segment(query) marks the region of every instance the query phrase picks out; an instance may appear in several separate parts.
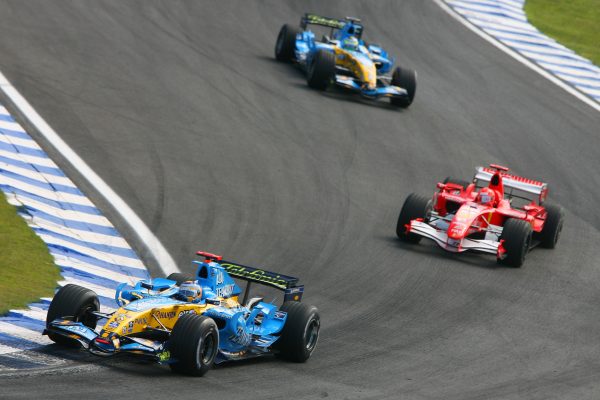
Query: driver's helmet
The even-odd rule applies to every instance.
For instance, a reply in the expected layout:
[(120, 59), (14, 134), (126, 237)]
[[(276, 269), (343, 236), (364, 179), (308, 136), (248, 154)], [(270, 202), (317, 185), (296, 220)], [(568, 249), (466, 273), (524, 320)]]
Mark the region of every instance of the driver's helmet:
[(342, 48), (346, 50), (354, 51), (358, 51), (360, 43), (359, 42), (357, 38), (353, 36), (352, 36), (345, 38), (342, 42)]
[(494, 190), (491, 189), (486, 187), (487, 188), (482, 188), (478, 194), (477, 198), (477, 202), (483, 205), (488, 205), (490, 206), (494, 204), (496, 195), (495, 194)]
[(182, 300), (190, 302), (193, 302), (201, 299), (202, 295), (202, 289), (200, 285), (195, 281), (186, 281), (181, 283), (179, 288), (178, 297)]

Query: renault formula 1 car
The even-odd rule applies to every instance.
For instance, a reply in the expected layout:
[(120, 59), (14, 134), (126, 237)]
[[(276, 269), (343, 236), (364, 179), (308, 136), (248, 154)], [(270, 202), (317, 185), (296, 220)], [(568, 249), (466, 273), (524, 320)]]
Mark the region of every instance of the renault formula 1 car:
[[(324, 91), (331, 83), (356, 92), (367, 98), (374, 99), (385, 97), (389, 98), (392, 105), (405, 108), (413, 102), (416, 89), (416, 73), (412, 70), (396, 67), (390, 75), (394, 61), (380, 45), (366, 43), (362, 38), (363, 27), (359, 19), (347, 17), (343, 19), (328, 18), (312, 14), (306, 14), (302, 17), (299, 29), (289, 24), (283, 25), (276, 40), (275, 53), (276, 59), (283, 62), (295, 62), (306, 72), (308, 86)], [(308, 29), (311, 24), (331, 28), (329, 35), (324, 35), (322, 40), (316, 40), (314, 32)]]
[(398, 219), (396, 231), (399, 238), (405, 242), (418, 243), (422, 237), (433, 240), (442, 248), (451, 252), (463, 252), (469, 250), (493, 254), (499, 262), (515, 267), (520, 267), (523, 263), (526, 255), (531, 248), (537, 245), (548, 248), (555, 248), (563, 226), (563, 207), (545, 203), (548, 192), (548, 185), (542, 182), (510, 174), (507, 168), (493, 164), (488, 168), (478, 167), (475, 176), (471, 182), (447, 178), (444, 182), (437, 185), (438, 190), (431, 199), (414, 194), (409, 195), (402, 208)]
[[(197, 252), (205, 261), (193, 261), (197, 268), (196, 277), (186, 277), (182, 274), (172, 274), (167, 278), (140, 281), (133, 288), (121, 283), (116, 290), (115, 299), (120, 309), (110, 314), (100, 313), (98, 296), (91, 290), (72, 284), (62, 287), (53, 298), (48, 311), (45, 333), (57, 344), (82, 346), (94, 355), (105, 356), (127, 354), (139, 356), (163, 364), (169, 364), (173, 371), (201, 377), (214, 363), (274, 354), (295, 362), (304, 362), (310, 357), (317, 344), (320, 326), (320, 318), (317, 308), (300, 303), (304, 288), (295, 278), (222, 260), (220, 256), (204, 252)], [(259, 298), (248, 299), (250, 285), (254, 282), (284, 291), (284, 303), (280, 308)], [(241, 300), (242, 291), (232, 277), (248, 281)], [(95, 329), (99, 320), (107, 320), (101, 329)]]

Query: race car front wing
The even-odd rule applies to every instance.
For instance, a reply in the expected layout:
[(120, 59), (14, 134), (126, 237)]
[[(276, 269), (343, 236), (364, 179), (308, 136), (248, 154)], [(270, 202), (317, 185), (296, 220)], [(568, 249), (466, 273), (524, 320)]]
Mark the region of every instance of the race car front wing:
[(447, 233), (434, 227), (423, 221), (417, 219), (410, 222), (407, 226), (407, 233), (416, 234), (434, 241), (441, 247), (446, 250), (452, 252), (457, 252), (474, 251), (493, 254), (500, 258), (505, 257), (505, 252), (501, 242), (492, 240), (464, 238), (460, 240), (453, 239), (448, 237)]
[(409, 96), (405, 89), (393, 85), (385, 86), (379, 86), (373, 89), (364, 88), (357, 83), (355, 79), (349, 76), (338, 74), (335, 75), (335, 84), (344, 88), (359, 92), (361, 95), (369, 98), (390, 97), (400, 97), (404, 98)]
[(106, 337), (101, 337), (96, 331), (80, 322), (76, 322), (65, 319), (57, 319), (49, 323), (43, 334), (49, 334), (60, 335), (78, 342), (92, 354), (105, 357), (120, 354), (130, 354), (146, 356), (151, 358), (160, 363), (167, 363), (172, 362), (165, 348), (164, 343), (152, 340), (127, 336), (120, 336), (113, 334)]

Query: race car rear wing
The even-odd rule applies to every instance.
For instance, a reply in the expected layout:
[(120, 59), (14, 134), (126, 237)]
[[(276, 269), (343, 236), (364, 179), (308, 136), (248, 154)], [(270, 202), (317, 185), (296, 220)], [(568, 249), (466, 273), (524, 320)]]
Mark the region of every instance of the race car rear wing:
[(284, 291), (284, 301), (301, 301), (304, 290), (304, 285), (298, 285), (299, 280), (298, 278), (276, 273), (262, 269), (248, 266), (233, 262), (224, 260), (219, 256), (210, 253), (202, 252), (197, 252), (197, 255), (203, 256), (207, 260), (216, 261), (222, 266), (231, 277), (242, 280), (247, 281), (247, 283), (242, 304), (246, 304), (251, 283), (256, 283), (272, 287), (279, 290)]
[(481, 181), (488, 183), (491, 181), (493, 175), (498, 171), (500, 171), (503, 185), (507, 194), (511, 194), (506, 189), (512, 189), (535, 196), (541, 205), (547, 197), (548, 187), (547, 183), (542, 182), (514, 175), (507, 173), (508, 169), (494, 165), (487, 167), (477, 167), (474, 179), (477, 186), (483, 186), (477, 183)]
[(320, 16), (315, 14), (306, 13), (301, 19), (300, 26), (304, 30), (309, 25), (318, 25), (335, 29), (341, 29), (345, 25), (345, 21), (333, 18)]
[(306, 13), (301, 19), (300, 26), (304, 31), (308, 25), (317, 25), (332, 28), (332, 34), (334, 29), (342, 29), (348, 22), (352, 22), (354, 27), (353, 30), (354, 30), (353, 35), (360, 39), (362, 34), (363, 27), (360, 23), (360, 19), (352, 17), (347, 17), (344, 19), (340, 19), (321, 16), (314, 14)]

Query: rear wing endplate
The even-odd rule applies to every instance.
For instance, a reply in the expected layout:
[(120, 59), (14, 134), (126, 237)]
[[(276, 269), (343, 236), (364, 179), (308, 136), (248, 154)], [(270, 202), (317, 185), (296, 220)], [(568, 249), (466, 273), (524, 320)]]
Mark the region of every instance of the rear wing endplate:
[[(547, 197), (548, 187), (547, 183), (542, 182), (506, 173), (505, 171), (501, 170), (502, 183), (505, 188), (510, 188), (514, 189), (537, 196), (539, 200), (539, 204), (542, 204)], [(493, 175), (497, 172), (497, 168), (477, 167), (474, 180), (486, 182), (490, 182)]]

